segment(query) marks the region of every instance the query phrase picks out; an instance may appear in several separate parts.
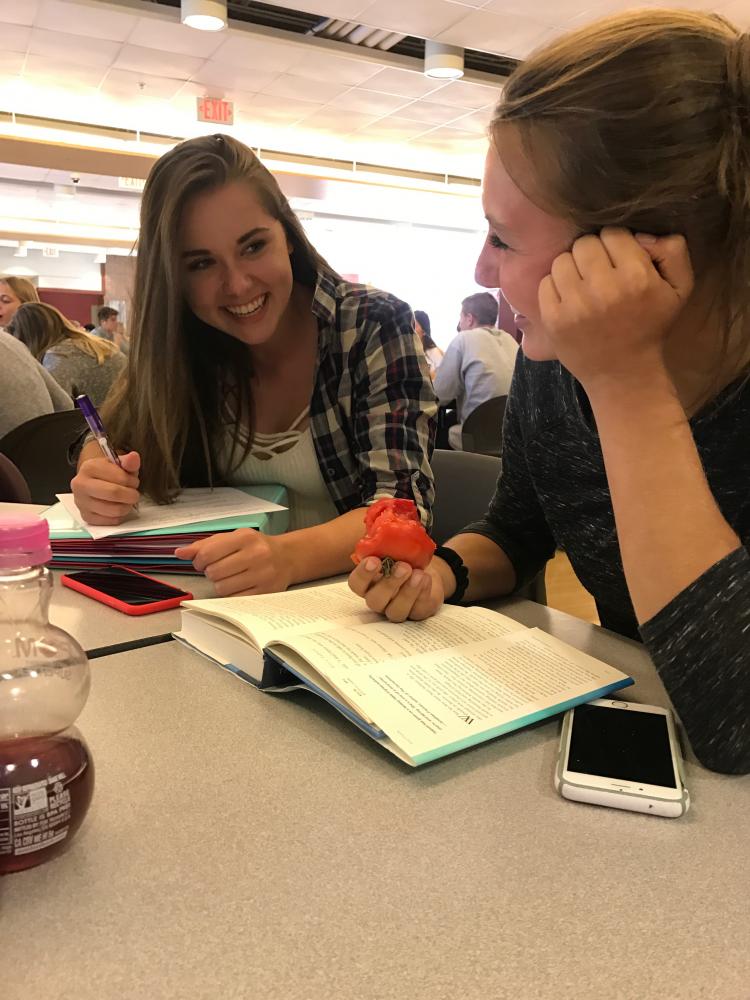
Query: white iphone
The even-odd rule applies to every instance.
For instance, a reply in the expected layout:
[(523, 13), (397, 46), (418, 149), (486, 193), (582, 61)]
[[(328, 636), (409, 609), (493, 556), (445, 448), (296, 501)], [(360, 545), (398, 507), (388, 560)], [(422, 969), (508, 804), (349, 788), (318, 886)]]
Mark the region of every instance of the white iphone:
[(570, 710), (564, 717), (554, 784), (563, 797), (572, 800), (667, 817), (679, 817), (689, 809), (689, 795), (684, 782), (682, 758), (671, 711), (663, 708), (610, 699), (599, 699)]

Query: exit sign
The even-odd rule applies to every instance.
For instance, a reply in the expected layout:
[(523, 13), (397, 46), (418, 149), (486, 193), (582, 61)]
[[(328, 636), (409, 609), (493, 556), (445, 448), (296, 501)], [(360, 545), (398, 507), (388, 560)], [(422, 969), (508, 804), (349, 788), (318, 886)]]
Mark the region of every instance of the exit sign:
[(233, 102), (219, 98), (199, 97), (197, 100), (197, 121), (226, 125), (233, 125)]

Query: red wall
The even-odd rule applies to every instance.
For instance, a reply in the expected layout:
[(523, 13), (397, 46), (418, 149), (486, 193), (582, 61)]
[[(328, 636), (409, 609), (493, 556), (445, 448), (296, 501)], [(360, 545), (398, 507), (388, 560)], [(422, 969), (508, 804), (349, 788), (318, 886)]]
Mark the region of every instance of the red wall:
[(38, 290), (41, 301), (56, 307), (69, 319), (76, 320), (81, 324), (96, 323), (96, 318), (92, 316), (92, 307), (97, 308), (104, 304), (102, 293), (75, 290), (42, 288)]

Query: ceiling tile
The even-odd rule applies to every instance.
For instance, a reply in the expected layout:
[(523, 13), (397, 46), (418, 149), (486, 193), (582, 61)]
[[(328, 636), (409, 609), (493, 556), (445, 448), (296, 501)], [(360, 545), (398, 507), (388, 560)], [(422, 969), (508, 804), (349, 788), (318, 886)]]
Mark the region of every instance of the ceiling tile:
[(359, 14), (357, 20), (367, 25), (428, 38), (433, 37), (461, 19), (468, 9), (445, 0), (377, 0)]
[(204, 62), (201, 58), (172, 53), (165, 53), (152, 49), (126, 44), (122, 48), (114, 63), (115, 68), (156, 75), (169, 76), (181, 79), (188, 79), (194, 75)]
[(622, 9), (629, 5), (627, 0), (536, 0), (532, 7), (527, 0), (488, 0), (481, 10), (485, 12), (496, 13), (502, 15), (519, 15), (526, 17), (531, 11), (535, 20), (550, 25), (561, 25), (571, 18), (590, 12), (591, 19), (597, 16), (596, 9), (607, 4), (618, 4)]
[(24, 70), (24, 78), (52, 81), (59, 86), (60, 80), (65, 80), (66, 88), (98, 87), (106, 71), (101, 67), (85, 65), (76, 60), (70, 62), (63, 58), (37, 55), (27, 55)]
[(255, 111), (265, 121), (284, 123), (291, 123), (305, 118), (321, 108), (322, 104), (287, 98), (281, 98), (258, 94), (239, 109), (247, 117), (252, 118)]
[(26, 57), (24, 53), (16, 52), (0, 52), (0, 74), (4, 77), (15, 76), (19, 74), (23, 69)]
[(34, 55), (58, 57), (63, 56), (67, 62), (80, 61), (84, 66), (89, 65), (104, 67), (110, 66), (122, 47), (120, 42), (98, 39), (94, 45), (90, 39), (77, 35), (33, 27), (29, 42), (29, 52)]
[(368, 81), (382, 70), (382, 65), (361, 57), (359, 54), (351, 58), (339, 56), (327, 50), (306, 52), (294, 65), (293, 71), (295, 75), (326, 82), (333, 82), (356, 86)]
[[(133, 29), (138, 19), (136, 15), (115, 10), (105, 5), (89, 4), (83, 9), (74, 7), (71, 3), (58, 0), (42, 0), (34, 24), (39, 27), (50, 30), (70, 32), (72, 28), (75, 33), (89, 37), (122, 42), (126, 40)], [(24, 1), (23, 6), (28, 6)]]
[(259, 72), (249, 69), (245, 70), (239, 67), (223, 65), (213, 60), (207, 60), (194, 76), (192, 80), (209, 88), (240, 90), (249, 93), (256, 93), (280, 74)]
[(343, 94), (335, 100), (335, 106), (345, 110), (350, 110), (373, 115), (387, 115), (406, 103), (405, 99), (397, 96), (379, 93), (363, 88), (355, 88)]
[(293, 7), (293, 9), (309, 13), (320, 13), (330, 18), (345, 19), (355, 19), (358, 14), (372, 2), (372, 0), (264, 0), (274, 6), (284, 8)]
[(343, 135), (368, 126), (377, 120), (371, 116), (355, 112), (340, 111), (325, 107), (304, 119), (305, 128), (316, 128), (329, 131), (337, 135)]
[(211, 60), (222, 65), (233, 65), (250, 71), (283, 73), (300, 60), (300, 46), (289, 44), (273, 43), (247, 32), (236, 31), (231, 33), (223, 42), (220, 48), (214, 54)]
[(176, 22), (172, 23), (153, 18), (140, 18), (128, 39), (129, 44), (185, 55), (208, 58), (222, 45), (224, 40), (220, 32), (199, 31)]
[(549, 33), (549, 26), (519, 15), (501, 15), (480, 10), (470, 13), (456, 25), (444, 31), (438, 36), (440, 41), (461, 46), (475, 48), (521, 59)]
[(102, 92), (128, 97), (134, 100), (141, 98), (155, 98), (165, 100), (170, 100), (176, 95), (183, 85), (182, 81), (178, 79), (168, 78), (122, 70), (111, 69), (102, 83), (100, 88)]
[(19, 2), (19, 0), (0, 0), (0, 22), (5, 23), (26, 25), (29, 26), (33, 24), (38, 12), (39, 0), (24, 0), (24, 2)]
[(425, 99), (429, 101), (436, 100), (443, 104), (450, 104), (466, 110), (476, 110), (496, 103), (501, 93), (501, 81), (495, 86), (480, 84), (458, 80), (450, 83), (441, 89), (437, 94), (430, 95)]
[[(681, 1), (673, 6), (683, 9), (702, 12), (710, 12), (714, 11), (723, 15), (728, 4), (720, 0), (709, 4), (708, 0), (679, 0)], [(656, 7), (663, 8), (666, 6), (672, 6), (656, 0), (643, 0), (636, 5), (640, 8), (649, 7)], [(622, 2), (621, 6), (624, 10), (632, 5)], [(747, 4), (745, 3), (745, 9), (747, 9)]]
[(482, 140), (473, 137), (464, 131), (451, 126), (444, 126), (434, 129), (424, 136), (425, 140), (446, 143), (457, 144), (468, 149), (479, 148), (485, 148), (487, 143)]
[(439, 92), (446, 85), (427, 77), (419, 72), (386, 67), (368, 81), (367, 86), (369, 90), (415, 99), (421, 98), (429, 94)]
[(374, 139), (406, 141), (419, 135), (425, 131), (425, 125), (395, 116), (390, 116), (373, 123), (358, 132), (356, 136), (362, 136), (370, 140)]
[(4, 23), (0, 23), (0, 47), (3, 52), (26, 52), (27, 50), (32, 28), (28, 26)]
[(726, 16), (731, 22), (737, 26), (746, 30), (750, 28), (750, 4), (745, 0), (733, 0), (733, 1), (721, 7), (720, 12)]
[(476, 111), (455, 120), (451, 123), (451, 127), (480, 135), (486, 136), (492, 115), (491, 109), (483, 109), (485, 110)]
[(328, 83), (312, 80), (289, 74), (281, 74), (261, 88), (261, 92), (273, 96), (311, 101), (326, 104), (341, 95), (349, 89), (348, 84)]
[(464, 109), (425, 101), (416, 101), (406, 106), (401, 108), (398, 113), (400, 117), (429, 125), (442, 125), (459, 117)]

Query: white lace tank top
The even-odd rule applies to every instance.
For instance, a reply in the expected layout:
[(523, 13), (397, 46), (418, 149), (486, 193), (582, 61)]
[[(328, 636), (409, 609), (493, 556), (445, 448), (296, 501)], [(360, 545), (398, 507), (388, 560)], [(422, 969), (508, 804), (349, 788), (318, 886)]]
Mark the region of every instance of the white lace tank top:
[(325, 523), (339, 515), (330, 496), (319, 466), (309, 423), (309, 405), (302, 412), (286, 431), (270, 434), (255, 432), (251, 450), (240, 466), (229, 473), (228, 486), (249, 486), (263, 484), (280, 484), (287, 488), (289, 500), (289, 531)]

